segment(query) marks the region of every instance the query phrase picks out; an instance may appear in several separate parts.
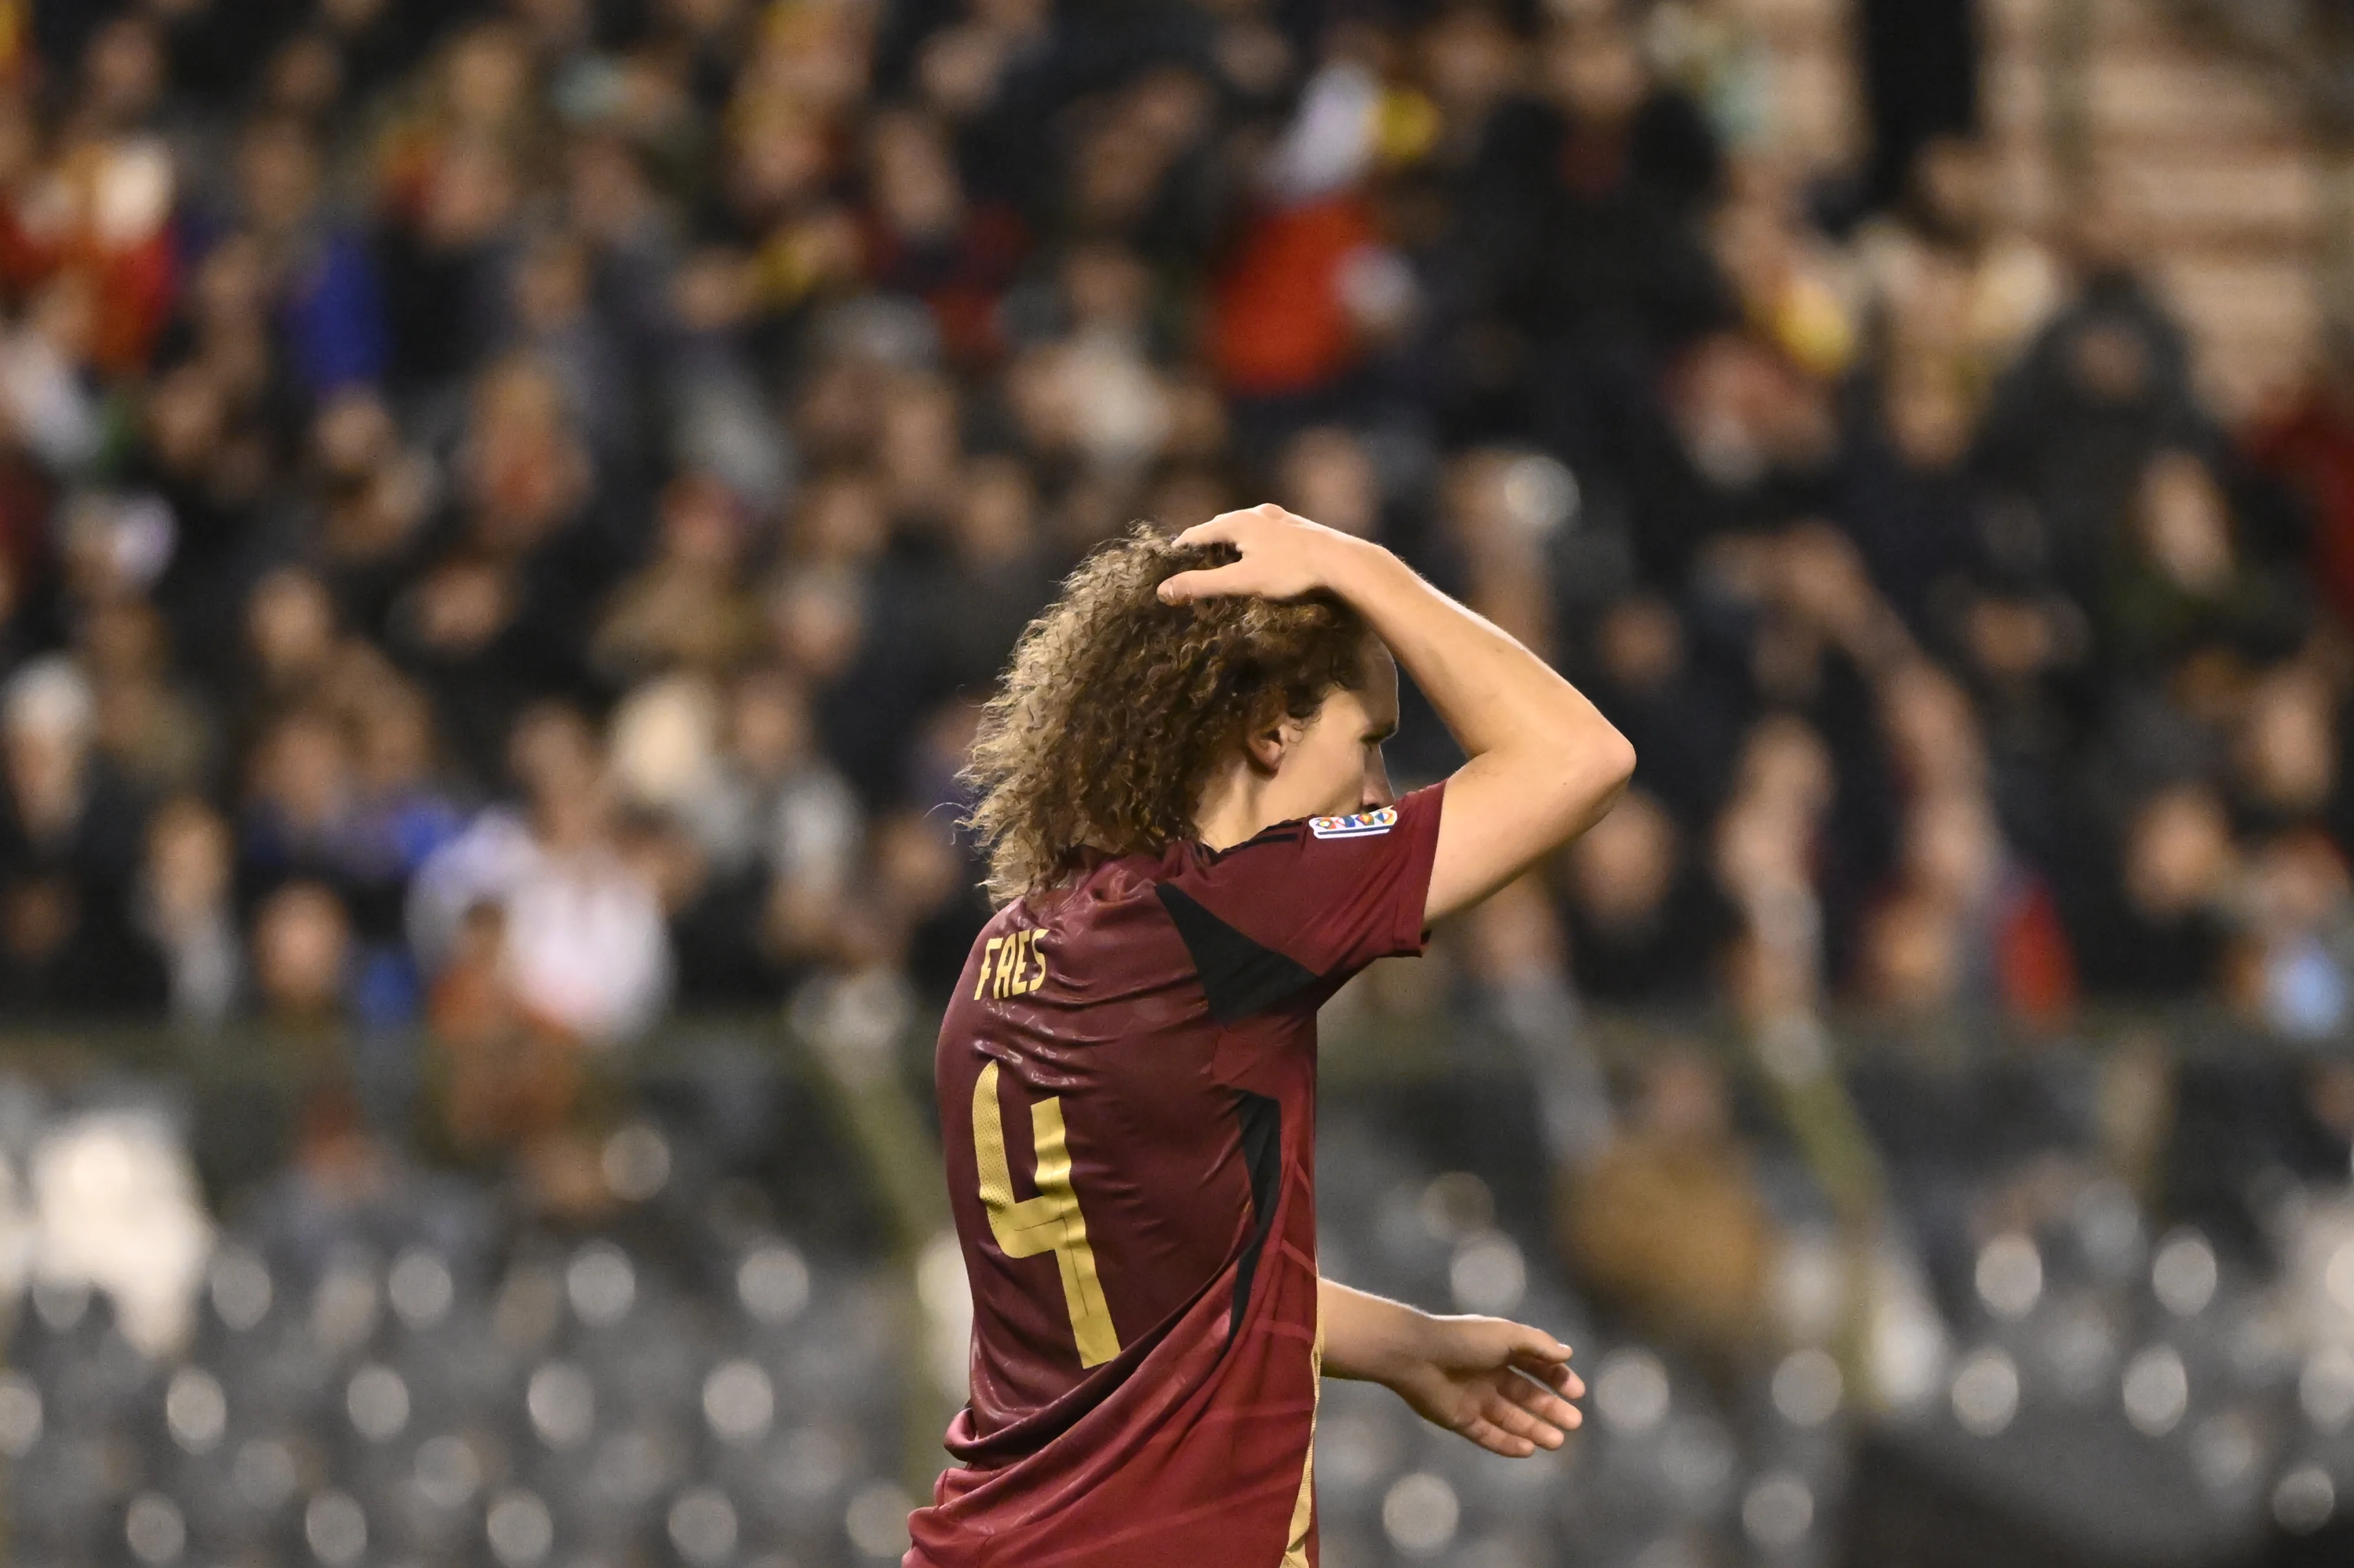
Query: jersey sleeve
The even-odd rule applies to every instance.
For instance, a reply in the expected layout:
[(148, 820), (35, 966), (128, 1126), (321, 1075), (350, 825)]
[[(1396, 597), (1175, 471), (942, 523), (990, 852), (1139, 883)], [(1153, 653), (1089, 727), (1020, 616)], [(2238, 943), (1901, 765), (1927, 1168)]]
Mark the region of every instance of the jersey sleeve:
[(1285, 822), (1225, 852), (1204, 854), (1159, 887), (1161, 898), (1192, 952), (1214, 1015), (1227, 1022), (1279, 1005), (1319, 981), (1342, 980), (1378, 958), (1419, 954), (1427, 940), (1424, 919), (1444, 789), (1443, 782), (1410, 792), (1384, 811)]

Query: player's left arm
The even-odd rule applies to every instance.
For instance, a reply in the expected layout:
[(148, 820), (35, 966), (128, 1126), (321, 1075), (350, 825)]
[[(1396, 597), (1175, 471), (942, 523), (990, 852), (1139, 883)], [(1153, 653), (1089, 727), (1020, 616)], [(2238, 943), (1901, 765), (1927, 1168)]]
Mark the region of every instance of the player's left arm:
[(1583, 1416), (1571, 1401), (1585, 1390), (1568, 1364), (1571, 1349), (1540, 1330), (1494, 1318), (1435, 1316), (1326, 1279), (1319, 1281), (1324, 1346), (1322, 1370), (1326, 1376), (1378, 1383), (1394, 1391), (1421, 1416), (1501, 1456), (1520, 1457), (1560, 1446)]

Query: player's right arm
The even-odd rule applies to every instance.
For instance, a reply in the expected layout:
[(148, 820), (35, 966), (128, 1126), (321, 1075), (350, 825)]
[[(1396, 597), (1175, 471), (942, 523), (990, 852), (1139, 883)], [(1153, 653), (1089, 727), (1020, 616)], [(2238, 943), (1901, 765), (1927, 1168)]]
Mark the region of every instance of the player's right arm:
[(1475, 904), (1599, 821), (1622, 793), (1636, 763), (1632, 746), (1581, 693), (1517, 640), (1437, 589), (1386, 550), (1269, 505), (1224, 514), (1179, 535), (1179, 544), (1229, 543), (1243, 558), (1227, 566), (1176, 575), (1161, 587), (1171, 601), (1236, 592), (1284, 599), (1326, 588), (1356, 608), (1432, 703), (1468, 759), (1447, 782), (1425, 914), (1429, 922)]

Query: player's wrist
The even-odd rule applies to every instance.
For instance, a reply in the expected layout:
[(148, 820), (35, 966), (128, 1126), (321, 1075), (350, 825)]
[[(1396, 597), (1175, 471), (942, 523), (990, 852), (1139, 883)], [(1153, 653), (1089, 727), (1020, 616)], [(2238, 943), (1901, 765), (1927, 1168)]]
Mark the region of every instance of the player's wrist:
[(1378, 1364), (1373, 1380), (1396, 1389), (1446, 1361), (1447, 1333), (1443, 1319), (1418, 1308), (1398, 1303), (1398, 1311), (1386, 1321), (1379, 1347)]
[(1386, 585), (1384, 578), (1408, 570), (1394, 554), (1374, 541), (1336, 533), (1324, 543), (1327, 555), (1320, 565), (1326, 588), (1361, 611), (1366, 611)]

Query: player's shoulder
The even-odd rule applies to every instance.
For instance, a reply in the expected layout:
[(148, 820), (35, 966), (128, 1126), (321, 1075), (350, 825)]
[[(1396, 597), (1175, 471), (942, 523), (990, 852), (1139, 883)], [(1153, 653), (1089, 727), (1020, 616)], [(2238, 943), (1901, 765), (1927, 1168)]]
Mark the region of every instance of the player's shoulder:
[(1396, 802), (1350, 812), (1297, 817), (1268, 825), (1248, 839), (1218, 851), (1196, 844), (1176, 869), (1196, 871), (1214, 876), (1219, 871), (1257, 872), (1272, 870), (1288, 858), (1282, 852), (1290, 851), (1293, 857), (1315, 852), (1321, 845), (1337, 845), (1387, 837), (1399, 831), (1416, 796), (1409, 796)]

